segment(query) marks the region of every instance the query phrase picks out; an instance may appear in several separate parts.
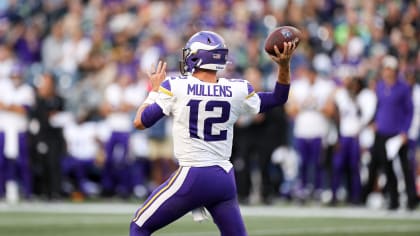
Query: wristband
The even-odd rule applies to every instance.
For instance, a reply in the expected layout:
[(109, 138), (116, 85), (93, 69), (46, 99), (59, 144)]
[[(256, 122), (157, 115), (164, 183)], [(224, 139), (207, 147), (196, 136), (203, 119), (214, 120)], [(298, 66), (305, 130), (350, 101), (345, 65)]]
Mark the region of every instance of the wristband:
[(157, 93), (159, 92), (151, 91), (148, 95), (148, 96), (143, 103), (146, 104), (153, 104), (157, 98), (159, 94)]

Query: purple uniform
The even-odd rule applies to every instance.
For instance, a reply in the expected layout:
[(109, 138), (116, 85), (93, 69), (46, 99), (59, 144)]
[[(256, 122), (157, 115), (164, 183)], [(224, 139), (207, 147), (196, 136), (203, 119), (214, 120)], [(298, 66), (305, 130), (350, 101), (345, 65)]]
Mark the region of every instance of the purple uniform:
[(130, 236), (141, 236), (148, 235), (195, 209), (205, 207), (211, 214), (222, 235), (235, 236), (244, 236), (246, 232), (237, 201), (235, 183), (232, 165), (230, 161), (233, 133), (233, 126), (239, 116), (243, 114), (256, 114), (282, 104), (288, 99), (289, 85), (277, 84), (274, 93), (255, 93), (248, 81), (220, 78), (214, 83), (204, 82), (191, 75), (196, 68), (211, 70), (218, 70), (223, 69), (226, 63), (227, 49), (222, 38), (215, 33), (203, 31), (191, 37), (184, 50), (185, 71), (190, 72), (189, 76), (174, 77), (168, 78), (161, 84), (158, 96), (154, 103), (146, 107), (141, 116), (142, 124), (148, 128), (165, 115), (173, 117), (173, 127), (174, 153), (180, 166), (170, 179), (156, 189), (136, 213), (130, 227)]
[[(0, 159), (3, 159), (2, 169), (0, 171), (0, 175), (4, 175), (0, 179), (0, 181), (20, 181), (25, 198), (29, 198), (32, 191), (32, 182), (29, 161), (27, 134), (28, 121), (26, 113), (21, 113), (8, 110), (0, 111), (2, 127), (0, 127), (0, 133), (3, 132), (2, 145), (0, 145), (0, 152), (2, 152)], [(25, 109), (29, 109), (34, 103), (34, 91), (28, 84), (15, 84), (10, 80), (4, 79), (1, 84), (2, 89), (0, 99), (1, 102), (9, 106), (16, 106)], [(2, 190), (0, 190), (1, 195)]]
[(359, 143), (359, 136), (361, 129), (367, 125), (369, 121), (373, 118), (373, 114), (370, 110), (366, 109), (368, 103), (376, 104), (376, 98), (374, 92), (368, 89), (364, 90), (355, 96), (352, 96), (349, 89), (343, 88), (338, 88), (335, 94), (334, 100), (340, 118), (339, 123), (339, 146), (333, 160), (333, 178), (332, 183), (333, 201), (336, 201), (336, 194), (342, 180), (343, 172), (347, 172), (349, 177), (350, 186), (349, 193), (349, 200), (353, 203), (359, 203), (361, 194), (361, 188), (360, 169), (359, 165), (360, 161), (361, 151)]
[[(161, 92), (155, 104), (149, 106), (151, 114), (156, 109), (166, 115), (174, 115), (173, 131), (175, 156), (178, 160), (181, 167), (173, 177), (153, 192), (142, 208), (139, 209), (133, 221), (137, 226), (132, 226), (132, 230), (139, 230), (142, 234), (132, 232), (132, 235), (147, 235), (198, 207), (206, 207), (212, 215), (219, 228), (228, 235), (245, 235), (245, 230), (236, 201), (236, 190), (231, 162), (229, 160), (231, 153), (233, 130), (233, 125), (240, 114), (247, 113), (257, 114), (266, 103), (263, 94), (257, 95), (248, 82), (241, 80), (229, 80), (220, 78), (218, 83), (213, 84), (205, 83), (191, 76), (168, 79), (162, 83)], [(277, 92), (287, 97), (289, 85), (277, 85)]]
[(106, 160), (102, 177), (102, 183), (104, 194), (112, 194), (116, 193), (122, 196), (128, 196), (131, 191), (130, 177), (129, 172), (129, 163), (128, 156), (130, 132), (132, 131), (130, 114), (122, 111), (122, 107), (128, 105), (135, 107), (140, 97), (143, 98), (144, 91), (138, 88), (137, 84), (130, 83), (132, 79), (127, 74), (123, 74), (118, 80), (118, 82), (112, 84), (107, 87), (105, 91), (105, 100), (112, 109), (112, 110), (106, 119), (106, 124), (110, 131), (110, 136), (105, 145)]
[[(328, 133), (329, 125), (328, 121), (322, 111), (328, 98), (333, 91), (334, 85), (331, 81), (320, 78), (315, 79), (312, 83), (308, 78), (301, 78), (293, 82), (293, 88), (291, 92), (291, 97), (289, 105), (297, 108), (299, 112), (296, 116), (294, 123), (294, 129), (295, 145), (301, 159), (300, 166), (300, 172), (301, 190), (305, 193), (301, 197), (306, 199), (308, 190), (320, 190), (322, 177), (322, 162), (321, 157), (323, 149), (323, 144)], [(309, 188), (310, 184), (309, 179), (313, 179), (313, 189)], [(309, 176), (312, 172), (314, 177)]]

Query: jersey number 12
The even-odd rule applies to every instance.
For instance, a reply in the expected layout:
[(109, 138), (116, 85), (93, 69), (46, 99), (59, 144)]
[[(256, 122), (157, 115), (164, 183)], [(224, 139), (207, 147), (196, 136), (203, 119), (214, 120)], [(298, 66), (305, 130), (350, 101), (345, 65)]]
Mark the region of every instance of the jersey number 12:
[[(218, 134), (212, 134), (212, 128), (213, 124), (219, 123), (223, 123), (228, 121), (230, 113), (230, 103), (226, 101), (211, 101), (213, 100), (205, 102), (205, 111), (214, 111), (215, 108), (221, 108), (221, 112), (220, 116), (214, 117), (209, 117), (204, 120), (204, 126), (202, 130), (203, 132), (203, 139), (206, 141), (219, 141), (227, 139), (227, 130), (220, 130)], [(198, 124), (199, 110), (199, 106), (202, 100), (197, 100), (193, 99), (188, 102), (187, 106), (191, 107), (190, 108), (189, 129), (191, 139), (192, 138), (196, 138), (201, 139), (198, 135)]]

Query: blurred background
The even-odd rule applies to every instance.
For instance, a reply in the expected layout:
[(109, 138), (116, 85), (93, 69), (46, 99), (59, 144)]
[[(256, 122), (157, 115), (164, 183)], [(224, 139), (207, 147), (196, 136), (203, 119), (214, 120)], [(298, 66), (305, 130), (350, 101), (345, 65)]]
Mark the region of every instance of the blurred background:
[[(294, 0), (184, 0), (164, 1), (128, 0), (1, 0), (0, 9), (0, 201), (15, 203), (21, 201), (83, 201), (103, 199), (145, 199), (152, 190), (166, 179), (177, 166), (172, 154), (171, 119), (165, 119), (147, 131), (133, 131), (132, 122), (137, 107), (143, 102), (150, 88), (145, 72), (160, 59), (167, 62), (169, 75), (178, 73), (181, 50), (190, 36), (199, 30), (213, 30), (224, 37), (229, 49), (229, 66), (218, 75), (228, 78), (243, 78), (249, 80), (257, 91), (270, 91), (275, 85), (277, 67), (264, 51), (265, 37), (278, 26), (293, 25), (302, 31), (302, 39), (291, 61), (292, 84), (290, 98), (284, 107), (253, 117), (242, 117), (237, 121), (232, 156), (237, 179), (239, 199), (242, 204), (272, 204), (280, 200), (300, 205), (314, 202), (327, 205), (366, 205), (381, 208), (395, 209), (401, 206), (411, 210), (415, 209), (420, 191), (419, 147), (420, 111), (420, 0), (376, 0), (370, 1), (318, 0), (314, 1)], [(405, 123), (404, 144), (377, 143), (384, 134), (388, 140), (400, 133), (385, 128)], [(382, 80), (397, 80), (405, 90), (395, 91), (392, 86), (379, 87)], [(378, 108), (382, 101), (396, 109)], [(386, 130), (381, 135), (381, 124)], [(392, 151), (396, 147), (404, 152)]]

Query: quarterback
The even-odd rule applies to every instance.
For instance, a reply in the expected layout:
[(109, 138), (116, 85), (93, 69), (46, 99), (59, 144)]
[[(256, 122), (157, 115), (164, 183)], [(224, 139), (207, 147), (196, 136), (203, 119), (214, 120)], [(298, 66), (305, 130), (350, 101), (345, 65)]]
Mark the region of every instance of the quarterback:
[(174, 154), (179, 164), (178, 170), (163, 184), (156, 189), (136, 212), (130, 226), (130, 236), (137, 236), (152, 235), (152, 233), (195, 209), (207, 209), (223, 236), (240, 236), (247, 235), (245, 226), (241, 216), (237, 200), (234, 172), (230, 161), (234, 123), (241, 114), (255, 114), (267, 111), (273, 107), (282, 105), (287, 101), (290, 84), (290, 73), (289, 65), (291, 56), (296, 47), (292, 42), (284, 43), (284, 49), (282, 53), (275, 47), (276, 56), (271, 56), (278, 66), (278, 77), (274, 91), (255, 93), (253, 88), (246, 80), (221, 78), (216, 77), (217, 71), (225, 68), (227, 61), (228, 50), (222, 37), (212, 31), (200, 31), (192, 36), (188, 41), (183, 51), (180, 76), (166, 78), (166, 63), (159, 62), (155, 71), (148, 74), (152, 84), (152, 91), (144, 102), (138, 109), (133, 125), (138, 129), (148, 128), (164, 116), (173, 116), (173, 132)]

